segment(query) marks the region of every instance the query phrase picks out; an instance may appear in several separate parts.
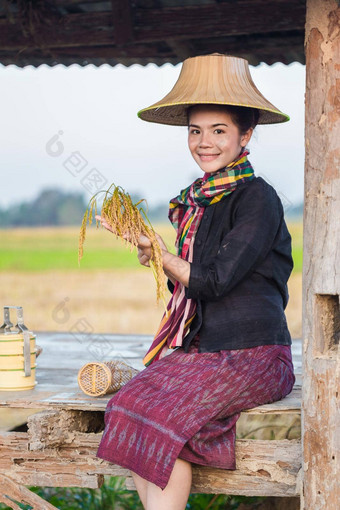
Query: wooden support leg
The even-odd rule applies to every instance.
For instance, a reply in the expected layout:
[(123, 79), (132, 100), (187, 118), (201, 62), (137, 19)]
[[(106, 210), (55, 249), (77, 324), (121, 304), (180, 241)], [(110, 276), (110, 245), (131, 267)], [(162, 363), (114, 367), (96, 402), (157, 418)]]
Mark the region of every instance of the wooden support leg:
[(41, 498), (41, 497), (32, 492), (24, 486), (20, 485), (7, 476), (0, 474), (0, 501), (15, 510), (21, 510), (21, 507), (16, 503), (27, 504), (31, 505), (34, 510), (58, 510), (57, 508)]
[(304, 305), (303, 316), (303, 383), (302, 406), (303, 444), (303, 477), (302, 510), (339, 510), (340, 494), (339, 476), (340, 472), (340, 415), (339, 398), (340, 376), (340, 350), (339, 346), (340, 326), (340, 268), (339, 264), (340, 242), (340, 173), (339, 169), (340, 151), (340, 0), (307, 0), (306, 33), (305, 41), (306, 51), (306, 142), (303, 285)]

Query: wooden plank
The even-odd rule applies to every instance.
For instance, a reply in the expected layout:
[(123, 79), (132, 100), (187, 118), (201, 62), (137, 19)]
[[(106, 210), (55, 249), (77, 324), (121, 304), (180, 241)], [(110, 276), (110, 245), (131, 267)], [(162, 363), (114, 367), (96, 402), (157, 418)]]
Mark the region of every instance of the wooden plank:
[(262, 405), (242, 412), (249, 414), (281, 414), (300, 413), (301, 407), (301, 387), (295, 386), (290, 394), (282, 400), (268, 404)]
[(0, 501), (15, 510), (21, 510), (21, 507), (17, 503), (21, 503), (27, 505), (32, 505), (33, 510), (58, 510), (56, 507), (44, 500), (39, 496), (28, 489), (22, 485), (20, 485), (7, 476), (0, 474)]
[(191, 42), (190, 40), (182, 41), (178, 40), (175, 38), (168, 38), (167, 40), (166, 38), (166, 43), (176, 56), (179, 57), (180, 61), (183, 61), (188, 58), (194, 56), (196, 54), (194, 46)]
[[(78, 433), (101, 433), (104, 429), (104, 418), (103, 413), (99, 412), (55, 410), (40, 411), (34, 415), (29, 416), (27, 421), (28, 431), (29, 450), (34, 450), (55, 449), (61, 446), (69, 444), (74, 444), (78, 437)], [(237, 424), (237, 437), (244, 439), (271, 439), (272, 432), (276, 430), (275, 437), (277, 440), (282, 439), (298, 439), (300, 436), (300, 419), (299, 415), (293, 414), (290, 416), (279, 414), (258, 416), (242, 414), (240, 419)]]
[(237, 440), (236, 447), (237, 471), (230, 471), (207, 467), (194, 467), (193, 472), (193, 481), (192, 492), (207, 493), (218, 493), (249, 496), (274, 496), (289, 497), (296, 496), (299, 492), (299, 475), (301, 468), (301, 446), (299, 441), (275, 441)]
[[(101, 435), (92, 433), (75, 433), (72, 444), (62, 445), (57, 449), (29, 450), (29, 438), (27, 433), (11, 433), (0, 434), (0, 474), (5, 473), (13, 479), (27, 485), (66, 486), (89, 486), (93, 487), (97, 476), (109, 475), (125, 476), (127, 488), (133, 488), (133, 483), (128, 471), (96, 457), (96, 453)], [(299, 440), (266, 441), (256, 440), (237, 440), (236, 445), (236, 457), (237, 471), (230, 471), (213, 468), (194, 467), (193, 492), (251, 495), (294, 496), (298, 494), (299, 473), (301, 466), (301, 445)]]
[[(107, 395), (103, 397), (91, 397), (86, 395), (74, 386), (70, 387), (52, 385), (45, 383), (39, 384), (36, 389), (23, 392), (5, 392), (1, 393), (0, 407), (35, 409), (57, 409), (93, 411), (105, 411), (107, 403), (113, 395)], [(295, 387), (290, 395), (280, 401), (274, 403), (256, 407), (245, 412), (253, 414), (264, 414), (293, 413), (300, 412), (301, 404), (301, 388)]]
[[(137, 10), (135, 14), (135, 33), (136, 41), (145, 42), (174, 38), (181, 40), (196, 38), (204, 39), (213, 33), (215, 37), (229, 35), (244, 35), (296, 30), (304, 28), (305, 16), (305, 6), (297, 2), (290, 3), (284, 2), (266, 3), (259, 17), (259, 4), (250, 0), (242, 2), (242, 6), (233, 2), (228, 2), (212, 5), (195, 5), (167, 8)], [(247, 11), (247, 16), (243, 15)]]
[[(222, 36), (247, 35), (260, 33), (285, 32), (295, 30), (303, 30), (305, 19), (305, 8), (303, 4), (296, 2), (280, 2), (280, 6), (273, 4), (267, 4), (260, 17), (257, 4), (249, 0), (244, 5), (243, 9), (236, 8), (233, 3), (222, 3), (214, 6), (208, 5), (193, 5), (189, 7), (184, 7), (156, 9), (135, 9), (133, 26), (135, 43), (147, 43), (169, 39), (184, 40), (197, 38), (198, 33), (200, 39)], [(106, 44), (115, 45), (115, 39), (112, 12), (91, 12), (87, 13), (75, 13), (64, 15), (61, 22), (52, 26), (46, 25), (38, 25), (40, 41), (44, 41), (43, 46), (47, 48), (79, 46), (97, 46)], [(39, 47), (33, 39), (22, 34), (19, 24), (11, 24), (5, 19), (0, 19), (0, 48), (8, 50), (19, 50), (28, 46), (33, 47)], [(248, 16), (243, 16), (246, 11)]]
[[(80, 390), (77, 384), (77, 377), (78, 369), (86, 363), (94, 360), (92, 352), (88, 347), (91, 341), (85, 336), (76, 340), (73, 335), (65, 333), (38, 336), (37, 342), (44, 349), (38, 360), (37, 377), (38, 383), (34, 390), (14, 392), (0, 392), (0, 407), (39, 409), (64, 409), (104, 411), (111, 395), (97, 398), (87, 396)], [(147, 335), (108, 335), (103, 338), (96, 338), (98, 350), (105, 353), (106, 359), (121, 359), (139, 370), (143, 365), (141, 360), (151, 342), (152, 337)], [(252, 409), (246, 413), (256, 414), (285, 413), (300, 412), (301, 389), (299, 383), (301, 367), (301, 345), (300, 341), (294, 341), (292, 347), (293, 360), (297, 379), (297, 384), (290, 395), (281, 401)], [(64, 355), (66, 351), (68, 355), (66, 359)], [(106, 356), (106, 349), (110, 351)]]
[(10, 23), (5, 19), (0, 19), (0, 48), (3, 50), (18, 50), (29, 47), (38, 49), (60, 47), (82, 46), (85, 44), (91, 46), (96, 46), (106, 44), (114, 46), (115, 42), (113, 30), (112, 12), (106, 12), (102, 13), (74, 13), (63, 16), (63, 23), (56, 24), (52, 27), (48, 25), (39, 25), (39, 39), (45, 43), (38, 45), (31, 36), (24, 37), (19, 23)]
[(129, 42), (133, 39), (133, 30), (132, 11), (131, 4), (130, 0), (111, 0), (112, 10), (113, 16), (113, 20), (115, 43), (118, 45), (123, 45)]
[[(42, 346), (43, 351), (38, 360), (38, 366), (37, 373), (40, 381), (47, 383), (49, 380), (52, 384), (61, 385), (67, 385), (71, 382), (76, 385), (76, 374), (80, 367), (87, 363), (95, 360), (100, 361), (114, 359), (120, 359), (139, 370), (144, 368), (142, 360), (153, 339), (152, 335), (96, 335), (95, 340), (97, 356), (93, 352), (93, 335), (82, 335), (76, 336), (71, 333), (48, 333), (46, 334), (39, 334), (37, 338), (37, 343)], [(301, 374), (302, 354), (302, 345), (301, 340), (297, 339), (292, 342), (292, 354), (295, 374)], [(73, 376), (73, 381), (69, 380), (65, 383), (65, 377)], [(67, 351), (67, 357), (64, 356)], [(68, 372), (65, 370), (72, 370)]]
[(334, 510), (339, 508), (340, 494), (339, 474), (340, 470), (339, 440), (340, 436), (340, 408), (339, 404), (340, 366), (339, 336), (340, 314), (339, 310), (340, 278), (339, 254), (340, 250), (340, 81), (340, 2), (335, 0), (307, 0), (306, 41), (306, 138), (303, 286), (304, 297), (303, 306), (303, 342), (304, 360), (303, 409), (303, 462), (304, 470), (303, 494), (301, 510)]
[(30, 450), (42, 450), (48, 448), (55, 448), (67, 444), (73, 443), (75, 436), (79, 433), (86, 433), (103, 431), (104, 427), (103, 413), (97, 412), (76, 411), (72, 410), (68, 411), (64, 410), (51, 410), (38, 413), (28, 418), (28, 437)]
[[(85, 434), (83, 438), (80, 432), (81, 441), (75, 441), (73, 446), (56, 449), (49, 449), (37, 451), (29, 451), (29, 438), (27, 433), (11, 432), (0, 435), (0, 474), (8, 475), (15, 481), (24, 485), (55, 487), (78, 487), (99, 488), (103, 482), (103, 473), (97, 470), (101, 461), (94, 458), (98, 445), (100, 434)], [(126, 474), (126, 470), (122, 471), (119, 467), (112, 470), (112, 476)], [(108, 468), (106, 474), (110, 474)]]
[(61, 47), (53, 47), (53, 54), (50, 49), (36, 48), (28, 46), (19, 54), (17, 49), (0, 49), (0, 61), (4, 64), (15, 63), (22, 66), (24, 62), (35, 65), (43, 64), (54, 65), (58, 62), (68, 65), (75, 63), (85, 64), (91, 62), (98, 64), (105, 62), (115, 65), (119, 63), (126, 65), (132, 65), (136, 63), (153, 63), (160, 66), (166, 62), (177, 64), (182, 61), (185, 55), (192, 56), (204, 53), (212, 53), (216, 51), (242, 56), (248, 60), (251, 65), (256, 65), (260, 62), (272, 64), (278, 61), (288, 64), (295, 60), (304, 64), (303, 43), (303, 31), (289, 33), (255, 34), (245, 40), (244, 36), (222, 36), (218, 38), (212, 37), (198, 41), (194, 39), (189, 39), (183, 42), (167, 39), (161, 45), (157, 42), (132, 44), (118, 47), (111, 44), (105, 44), (98, 46), (94, 46), (83, 44), (79, 46)]

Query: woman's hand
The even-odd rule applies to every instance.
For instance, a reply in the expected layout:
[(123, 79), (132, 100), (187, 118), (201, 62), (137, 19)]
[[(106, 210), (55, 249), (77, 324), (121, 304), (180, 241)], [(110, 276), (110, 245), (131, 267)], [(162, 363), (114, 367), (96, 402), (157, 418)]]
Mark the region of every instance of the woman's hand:
[[(147, 267), (150, 267), (150, 260), (152, 256), (152, 247), (150, 239), (143, 235), (140, 235), (137, 247), (137, 253), (138, 259), (141, 265), (143, 265)], [(128, 240), (128, 236), (124, 237)]]
[[(156, 233), (156, 237), (161, 247), (163, 259), (163, 269), (168, 278), (175, 284), (176, 280), (180, 281), (184, 286), (188, 286), (190, 274), (190, 263), (187, 262), (169, 252), (162, 238)], [(152, 256), (152, 251), (151, 242), (145, 235), (140, 235), (137, 247), (138, 253), (138, 259), (141, 265), (148, 267), (150, 267), (150, 260)], [(105, 228), (111, 232), (113, 232), (111, 227), (103, 216), (97, 215), (95, 217), (101, 224)], [(128, 232), (122, 236), (125, 240), (129, 241), (129, 234)]]
[[(137, 247), (138, 253), (138, 259), (141, 265), (145, 266), (150, 267), (150, 260), (152, 256), (152, 247), (150, 239), (143, 235), (140, 235)], [(168, 251), (164, 242), (160, 236), (157, 233), (156, 236), (157, 240), (161, 248), (163, 254)], [(124, 236), (128, 241), (128, 236)]]
[(96, 214), (95, 219), (100, 222), (102, 226), (111, 232), (113, 232), (112, 228), (111, 227), (106, 220), (105, 217), (98, 215), (97, 216)]
[[(152, 256), (152, 248), (151, 241), (144, 235), (140, 235), (137, 247), (138, 253), (138, 257), (140, 264), (145, 266), (150, 267), (150, 260)], [(95, 219), (100, 222), (102, 226), (111, 232), (113, 232), (112, 228), (106, 220), (104, 216), (96, 215)], [(164, 242), (160, 236), (156, 233), (156, 237), (160, 245), (161, 249), (163, 253), (168, 251)], [(129, 233), (127, 231), (122, 237), (127, 241), (129, 241)]]

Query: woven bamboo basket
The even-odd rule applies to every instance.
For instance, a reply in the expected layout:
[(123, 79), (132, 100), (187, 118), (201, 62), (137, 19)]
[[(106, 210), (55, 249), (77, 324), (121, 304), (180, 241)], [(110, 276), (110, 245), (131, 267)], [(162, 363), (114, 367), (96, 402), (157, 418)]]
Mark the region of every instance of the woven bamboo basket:
[(97, 397), (116, 392), (133, 377), (139, 372), (136, 369), (119, 360), (112, 360), (114, 361), (98, 362), (91, 362), (84, 365), (78, 372), (78, 385), (83, 392), (88, 395)]

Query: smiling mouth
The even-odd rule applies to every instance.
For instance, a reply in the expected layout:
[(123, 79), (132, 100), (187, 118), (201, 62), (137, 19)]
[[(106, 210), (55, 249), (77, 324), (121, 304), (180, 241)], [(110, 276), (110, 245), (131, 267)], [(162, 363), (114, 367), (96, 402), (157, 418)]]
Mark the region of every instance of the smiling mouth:
[(204, 161), (208, 161), (216, 159), (219, 155), (220, 154), (198, 154), (199, 158)]

